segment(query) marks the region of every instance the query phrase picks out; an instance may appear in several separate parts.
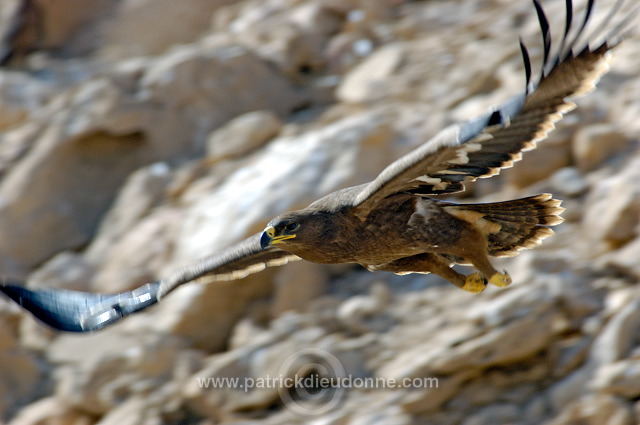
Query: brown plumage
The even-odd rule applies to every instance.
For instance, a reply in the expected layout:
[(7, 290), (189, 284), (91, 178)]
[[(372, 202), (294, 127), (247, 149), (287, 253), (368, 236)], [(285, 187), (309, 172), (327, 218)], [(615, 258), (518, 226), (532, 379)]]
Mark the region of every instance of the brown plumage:
[(490, 256), (501, 257), (508, 257), (515, 256), (521, 249), (537, 247), (545, 237), (552, 236), (553, 232), (548, 226), (554, 226), (564, 221), (559, 215), (564, 209), (560, 207), (561, 201), (552, 199), (550, 194), (542, 194), (536, 196), (510, 201), (494, 203), (454, 205), (445, 207), (445, 211), (453, 215), (470, 220), (476, 220), (476, 227), (487, 229), (483, 233), (487, 238), (487, 251)]
[[(492, 176), (520, 159), (523, 152), (535, 148), (537, 142), (545, 138), (562, 115), (575, 107), (571, 99), (589, 91), (604, 72), (609, 51), (614, 47), (627, 22), (617, 26), (609, 37), (592, 48), (582, 40), (594, 1), (589, 1), (581, 24), (574, 30), (571, 0), (567, 0), (566, 28), (558, 48), (552, 49), (548, 22), (539, 3), (533, 0), (543, 35), (544, 57), (539, 79), (532, 82), (531, 67), (526, 47), (521, 43), (526, 75), (526, 90), (494, 110), (467, 122), (450, 126), (412, 152), (391, 164), (372, 182), (332, 193), (301, 210), (283, 214), (272, 220), (264, 231), (216, 255), (177, 272), (165, 279), (122, 294), (104, 295), (55, 290), (28, 290), (17, 284), (4, 284), (0, 289), (44, 321), (60, 329), (75, 331), (99, 329), (127, 315), (152, 305), (180, 285), (194, 281), (206, 282), (237, 279), (269, 267), (300, 259), (322, 263), (358, 263), (372, 271), (383, 270), (399, 273), (436, 273), (461, 288), (473, 292), (481, 292), (488, 283), (503, 287), (511, 283), (510, 275), (496, 271), (488, 256), (514, 256), (521, 249), (534, 247), (553, 233), (549, 227), (562, 222), (560, 202), (547, 194), (503, 202), (484, 204), (457, 204), (428, 197), (463, 190), (465, 183)], [(453, 263), (471, 264), (478, 271), (465, 276), (450, 268)]]

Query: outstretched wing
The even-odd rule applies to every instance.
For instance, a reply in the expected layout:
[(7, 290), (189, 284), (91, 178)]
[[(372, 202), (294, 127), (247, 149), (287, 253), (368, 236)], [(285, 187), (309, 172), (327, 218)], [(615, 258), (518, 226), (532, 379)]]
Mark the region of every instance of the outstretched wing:
[[(531, 83), (531, 66), (526, 46), (520, 42), (526, 73), (526, 89), (524, 93), (508, 101), (493, 111), (467, 122), (450, 126), (415, 150), (391, 164), (356, 196), (353, 205), (358, 207), (364, 214), (380, 200), (399, 192), (410, 192), (431, 195), (457, 192), (464, 189), (463, 183), (498, 174), (501, 169), (509, 167), (521, 158), (522, 152), (535, 148), (536, 142), (544, 139), (563, 115), (575, 107), (570, 98), (585, 94), (593, 88), (599, 77), (607, 71), (607, 52), (618, 43), (611, 40), (622, 32), (628, 20), (624, 20), (597, 48), (591, 48), (585, 43), (580, 42), (592, 11), (594, 0), (589, 1), (581, 24), (577, 30), (572, 29), (573, 13), (571, 0), (566, 0), (566, 20), (564, 36), (553, 56), (548, 21), (538, 1), (533, 0), (543, 36), (544, 54), (540, 77), (537, 84)], [(606, 25), (623, 1), (619, 1), (605, 20)], [(575, 49), (580, 46), (579, 52), (575, 54)]]
[(290, 261), (299, 260), (297, 256), (276, 248), (261, 249), (259, 233), (240, 243), (229, 248), (220, 254), (206, 258), (191, 266), (180, 270), (162, 281), (146, 284), (134, 290), (116, 294), (102, 294), (50, 288), (28, 289), (19, 282), (7, 279), (0, 281), (0, 290), (43, 322), (56, 329), (73, 332), (82, 332), (98, 330), (119, 320), (124, 317), (144, 309), (158, 302), (164, 296), (182, 284), (194, 281), (208, 282), (239, 279), (260, 271), (267, 267), (283, 265)]

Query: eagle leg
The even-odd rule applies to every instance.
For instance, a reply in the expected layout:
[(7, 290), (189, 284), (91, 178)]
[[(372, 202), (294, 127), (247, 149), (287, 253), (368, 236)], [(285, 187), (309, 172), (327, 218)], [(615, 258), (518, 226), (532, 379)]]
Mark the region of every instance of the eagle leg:
[(432, 253), (423, 253), (412, 256), (401, 258), (382, 265), (378, 265), (372, 268), (379, 271), (390, 271), (398, 274), (419, 273), (434, 273), (447, 280), (456, 286), (466, 291), (474, 293), (478, 293), (483, 291), (488, 283), (485, 277), (479, 273), (474, 273), (468, 276), (459, 273), (451, 268), (451, 262), (438, 254)]
[(487, 279), (489, 283), (501, 288), (509, 286), (512, 282), (512, 279), (506, 271), (502, 273), (498, 272), (491, 264), (487, 255), (478, 251), (473, 254), (475, 255), (464, 257), (465, 261), (470, 263)]

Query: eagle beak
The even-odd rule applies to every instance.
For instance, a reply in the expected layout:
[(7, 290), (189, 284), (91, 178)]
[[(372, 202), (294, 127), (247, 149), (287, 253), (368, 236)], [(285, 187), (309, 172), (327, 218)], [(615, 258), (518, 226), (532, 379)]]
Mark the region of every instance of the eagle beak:
[(261, 248), (264, 249), (272, 245), (274, 245), (288, 239), (292, 239), (296, 237), (296, 235), (283, 235), (275, 236), (276, 232), (274, 226), (268, 226), (263, 232), (260, 239)]
[(260, 244), (262, 249), (265, 249), (271, 245), (274, 237), (275, 235), (275, 230), (273, 226), (268, 226), (263, 232), (260, 239)]

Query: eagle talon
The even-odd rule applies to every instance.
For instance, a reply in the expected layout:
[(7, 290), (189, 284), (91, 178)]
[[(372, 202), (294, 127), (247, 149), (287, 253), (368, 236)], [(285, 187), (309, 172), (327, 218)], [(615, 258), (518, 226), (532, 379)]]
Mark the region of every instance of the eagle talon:
[(476, 272), (469, 275), (465, 277), (465, 284), (461, 288), (466, 291), (473, 293), (479, 293), (483, 291), (487, 285), (487, 281), (480, 273)]
[(489, 283), (501, 288), (509, 286), (512, 282), (512, 280), (508, 273), (505, 271), (502, 273), (496, 273), (490, 278)]

